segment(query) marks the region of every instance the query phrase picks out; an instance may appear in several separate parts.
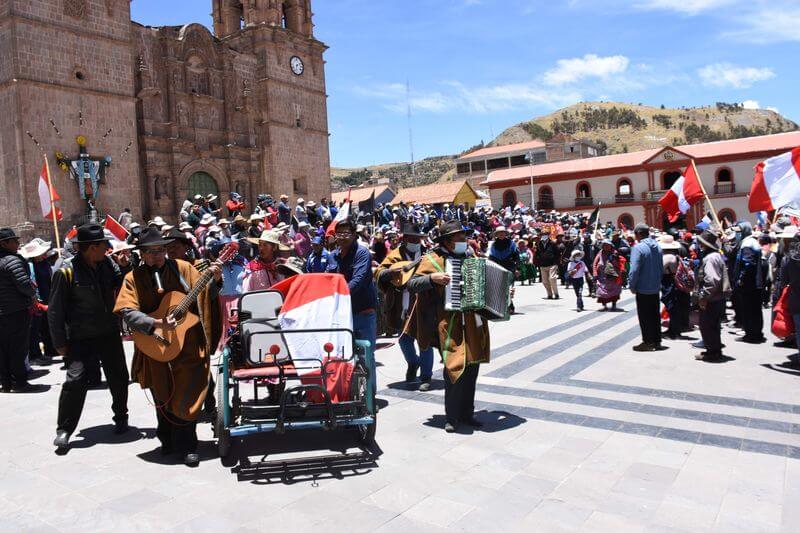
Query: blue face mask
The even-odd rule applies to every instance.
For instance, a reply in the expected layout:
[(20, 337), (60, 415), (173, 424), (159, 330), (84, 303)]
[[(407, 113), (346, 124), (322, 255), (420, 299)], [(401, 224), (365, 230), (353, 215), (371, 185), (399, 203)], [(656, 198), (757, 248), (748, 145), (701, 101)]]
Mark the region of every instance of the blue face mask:
[(468, 248), (468, 244), (465, 242), (457, 242), (455, 243), (454, 244), (454, 253), (457, 255), (465, 255), (467, 252)]

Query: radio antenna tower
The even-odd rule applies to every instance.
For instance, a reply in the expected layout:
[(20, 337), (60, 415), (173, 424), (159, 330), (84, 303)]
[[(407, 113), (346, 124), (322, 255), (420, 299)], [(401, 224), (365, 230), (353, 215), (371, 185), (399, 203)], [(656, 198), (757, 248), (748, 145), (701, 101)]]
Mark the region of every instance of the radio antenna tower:
[(417, 183), (416, 170), (416, 166), (414, 154), (412, 122), (412, 115), (410, 99), (410, 82), (407, 78), (406, 90), (407, 102), (407, 113), (409, 133), (409, 143), (411, 162), (412, 182), (415, 187)]

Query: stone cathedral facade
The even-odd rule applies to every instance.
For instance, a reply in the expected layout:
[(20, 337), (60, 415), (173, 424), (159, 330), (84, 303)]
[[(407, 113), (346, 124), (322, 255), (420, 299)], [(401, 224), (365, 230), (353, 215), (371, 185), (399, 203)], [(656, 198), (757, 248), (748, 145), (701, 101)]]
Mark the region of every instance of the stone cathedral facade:
[(287, 194), (317, 199), (330, 195), (330, 173), (324, 53), (327, 47), (315, 38), (310, 0), (212, 0), (214, 33), (202, 25), (147, 27), (131, 21), (130, 0), (0, 0), (0, 116), (5, 117), (0, 129), (0, 225), (30, 225), (45, 232), (48, 224), (42, 217), (36, 188), (45, 153), (49, 158), (53, 184), (60, 195), (65, 227), (83, 220), (87, 208), (68, 165), (57, 165), (56, 154), (67, 160), (78, 156), (77, 136), (85, 137), (84, 151), (94, 160), (112, 159), (104, 171), (95, 203), (99, 212), (116, 215), (128, 206), (137, 218), (164, 217), (173, 221), (183, 201), (195, 194), (217, 194), (224, 203), (230, 191), (240, 192), (252, 205), (257, 193)]

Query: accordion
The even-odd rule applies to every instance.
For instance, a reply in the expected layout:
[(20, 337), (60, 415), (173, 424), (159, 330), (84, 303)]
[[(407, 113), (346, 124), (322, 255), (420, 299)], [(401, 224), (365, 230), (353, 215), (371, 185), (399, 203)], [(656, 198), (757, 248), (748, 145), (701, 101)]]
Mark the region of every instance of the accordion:
[(451, 279), (451, 283), (445, 288), (445, 309), (449, 311), (470, 312), (476, 312), (484, 318), (493, 321), (509, 321), (510, 288), (514, 278), (513, 274), (501, 266), (485, 258), (474, 258), (458, 259), (448, 258), (445, 267), (445, 271)]

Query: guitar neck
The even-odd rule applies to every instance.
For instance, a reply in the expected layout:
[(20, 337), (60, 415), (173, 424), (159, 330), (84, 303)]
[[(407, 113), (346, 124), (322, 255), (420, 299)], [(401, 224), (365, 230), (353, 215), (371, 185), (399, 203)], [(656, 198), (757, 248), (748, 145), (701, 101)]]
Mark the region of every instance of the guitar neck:
[(184, 298), (174, 311), (178, 314), (185, 315), (197, 299), (202, 291), (209, 285), (213, 278), (213, 272), (209, 271), (205, 271), (201, 276), (199, 280), (191, 290)]

